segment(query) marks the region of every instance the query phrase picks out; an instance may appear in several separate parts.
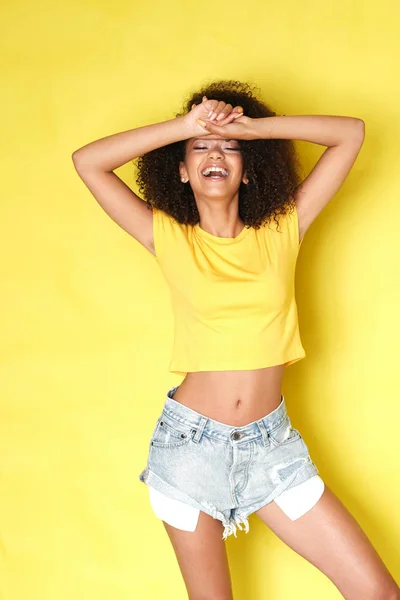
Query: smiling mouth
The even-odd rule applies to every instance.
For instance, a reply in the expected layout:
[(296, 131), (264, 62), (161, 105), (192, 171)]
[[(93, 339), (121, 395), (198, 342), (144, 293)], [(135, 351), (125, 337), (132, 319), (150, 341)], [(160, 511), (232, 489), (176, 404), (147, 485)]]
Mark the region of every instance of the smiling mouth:
[(207, 179), (216, 181), (217, 180), (223, 180), (227, 178), (230, 172), (226, 169), (221, 167), (209, 167), (202, 171), (202, 176)]

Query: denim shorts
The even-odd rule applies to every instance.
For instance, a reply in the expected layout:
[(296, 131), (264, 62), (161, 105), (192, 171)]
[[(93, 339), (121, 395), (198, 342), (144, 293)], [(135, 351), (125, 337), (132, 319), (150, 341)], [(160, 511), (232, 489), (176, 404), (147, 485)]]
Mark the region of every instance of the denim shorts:
[(249, 530), (248, 516), (274, 500), (285, 496), (289, 499), (289, 490), (303, 484), (310, 479), (319, 480), (319, 491), (314, 488), (313, 495), (319, 499), (323, 490), (323, 481), (317, 476), (319, 472), (309, 454), (308, 448), (298, 430), (291, 426), (283, 394), (279, 406), (269, 414), (244, 426), (235, 427), (209, 418), (174, 400), (173, 396), (179, 385), (169, 389), (162, 410), (151, 437), (146, 468), (139, 475), (140, 480), (167, 498), (206, 513), (221, 521), (224, 527), (223, 539), (236, 532), (236, 528)]

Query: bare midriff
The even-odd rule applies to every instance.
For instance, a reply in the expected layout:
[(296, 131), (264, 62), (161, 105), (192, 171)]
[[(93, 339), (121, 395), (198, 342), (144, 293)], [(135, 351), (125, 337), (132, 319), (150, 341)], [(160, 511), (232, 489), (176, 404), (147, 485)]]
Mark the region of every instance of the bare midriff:
[(236, 427), (248, 424), (265, 416), (277, 408), (281, 400), (281, 387), (285, 364), (265, 368), (252, 370), (218, 371), (205, 371), (188, 373), (176, 391), (173, 397), (175, 400), (197, 412), (215, 420)]

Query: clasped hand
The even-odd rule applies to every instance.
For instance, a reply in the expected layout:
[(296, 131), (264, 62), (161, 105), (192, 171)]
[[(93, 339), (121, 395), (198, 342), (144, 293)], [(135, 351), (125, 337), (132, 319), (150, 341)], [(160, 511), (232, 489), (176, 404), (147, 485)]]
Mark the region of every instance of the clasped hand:
[(200, 105), (193, 104), (191, 111), (184, 118), (192, 133), (192, 137), (205, 137), (212, 134), (220, 136), (229, 139), (246, 140), (257, 139), (252, 126), (253, 120), (243, 114), (243, 108), (239, 106), (234, 107), (230, 104), (221, 101), (209, 99), (204, 96)]

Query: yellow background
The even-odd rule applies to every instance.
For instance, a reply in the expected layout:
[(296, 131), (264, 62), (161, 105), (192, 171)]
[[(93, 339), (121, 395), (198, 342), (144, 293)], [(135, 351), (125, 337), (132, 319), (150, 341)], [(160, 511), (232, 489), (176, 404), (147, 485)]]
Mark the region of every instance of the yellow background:
[[(173, 552), (161, 523), (152, 516), (146, 487), (137, 479), (146, 462), (149, 437), (169, 387), (181, 381), (167, 370), (173, 336), (168, 289), (151, 255), (104, 213), (73, 170), (71, 152), (100, 137), (172, 117), (192, 88), (216, 78), (234, 78), (259, 84), (264, 99), (280, 114), (331, 114), (357, 116), (366, 122), (366, 140), (352, 172), (338, 194), (308, 230), (299, 256), (296, 280), (300, 325), (307, 358), (286, 370), (283, 389), (294, 426), (299, 427), (323, 478), (359, 521), (396, 579), (400, 579), (400, 559), (399, 328), (399, 89), (398, 2), (385, 0), (376, 5), (361, 0), (257, 2), (206, 3), (48, 0), (39, 3), (15, 2), (3, 6), (1, 18), (2, 105), (1, 294), (0, 556), (2, 600), (80, 600), (185, 599), (186, 594)], [(236, 600), (342, 598), (331, 581), (287, 547), (253, 515), (248, 536), (242, 532), (227, 541)], [(306, 175), (325, 148), (301, 141), (297, 145)], [(131, 163), (117, 171), (132, 186), (134, 170)]]

